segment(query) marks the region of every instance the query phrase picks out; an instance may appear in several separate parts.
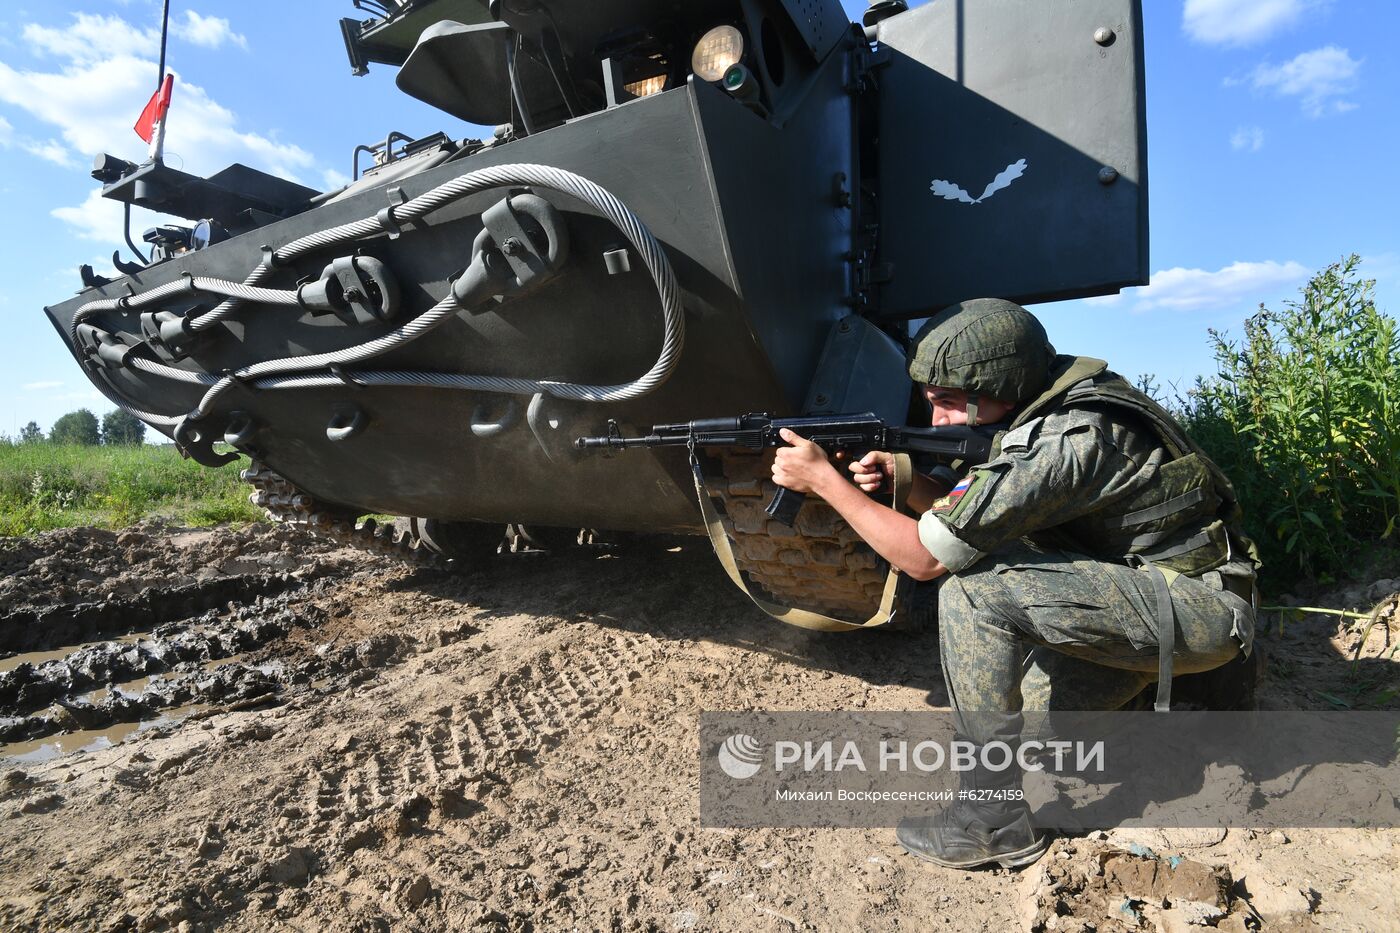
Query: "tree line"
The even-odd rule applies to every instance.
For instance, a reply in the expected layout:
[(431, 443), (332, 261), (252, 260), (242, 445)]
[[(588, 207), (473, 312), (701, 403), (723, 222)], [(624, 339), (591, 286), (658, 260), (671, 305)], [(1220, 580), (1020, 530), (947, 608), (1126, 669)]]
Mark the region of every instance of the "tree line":
[(146, 425), (133, 415), (120, 409), (106, 413), (101, 420), (90, 410), (83, 408), (63, 415), (53, 424), (47, 436), (36, 422), (30, 421), (21, 428), (17, 439), (19, 443), (49, 443), (85, 446), (110, 445), (138, 445), (144, 442)]

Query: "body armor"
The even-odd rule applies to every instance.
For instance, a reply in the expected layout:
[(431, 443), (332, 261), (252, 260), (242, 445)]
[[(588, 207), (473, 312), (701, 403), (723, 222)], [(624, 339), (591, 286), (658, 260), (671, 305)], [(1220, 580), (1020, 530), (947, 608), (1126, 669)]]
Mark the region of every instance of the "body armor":
[(1156, 469), (1157, 477), (1137, 494), (1048, 531), (1043, 544), (1065, 548), (1103, 559), (1128, 559), (1151, 564), (1189, 576), (1199, 576), (1234, 559), (1247, 558), (1259, 564), (1257, 548), (1242, 532), (1240, 509), (1230, 481), (1162, 406), (1106, 368), (1105, 362), (1089, 358), (1059, 356), (1052, 367), (1049, 389), (1024, 405), (1010, 427), (1014, 430), (1062, 406), (1105, 405), (1127, 410), (1154, 434), (1170, 457)]

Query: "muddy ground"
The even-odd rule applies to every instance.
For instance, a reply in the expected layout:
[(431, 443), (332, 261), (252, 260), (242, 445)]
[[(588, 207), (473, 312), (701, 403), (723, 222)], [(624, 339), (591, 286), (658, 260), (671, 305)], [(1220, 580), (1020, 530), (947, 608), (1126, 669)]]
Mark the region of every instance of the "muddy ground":
[[(0, 929), (511, 930), (1192, 930), (1400, 930), (1400, 830), (1122, 831), (1059, 840), (1040, 864), (1023, 872), (946, 872), (901, 855), (890, 830), (712, 830), (698, 826), (696, 723), (702, 709), (912, 710), (945, 705), (934, 633), (813, 634), (768, 620), (729, 584), (702, 539), (645, 539), (613, 551), (580, 548), (546, 555), (504, 555), (463, 571), (406, 567), (268, 526), (198, 532), (147, 525), (119, 535), (83, 529), (0, 543), (0, 742)], [(1262, 701), (1273, 708), (1394, 707), (1400, 666), (1386, 626), (1311, 614), (1262, 639), (1271, 658)], [(1385, 579), (1309, 603), (1380, 608), (1389, 623), (1399, 582)]]

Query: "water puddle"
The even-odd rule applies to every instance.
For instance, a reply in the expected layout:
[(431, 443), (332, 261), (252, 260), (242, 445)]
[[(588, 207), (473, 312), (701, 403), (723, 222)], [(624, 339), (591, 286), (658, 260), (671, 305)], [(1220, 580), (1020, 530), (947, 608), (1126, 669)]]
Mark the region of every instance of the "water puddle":
[(203, 664), (204, 671), (213, 671), (225, 666), (238, 663), (242, 663), (246, 658), (246, 654), (240, 653), (223, 658), (211, 660)]
[(145, 723), (122, 723), (103, 729), (80, 731), (57, 736), (0, 746), (0, 756), (8, 764), (34, 764), (48, 761), (71, 752), (91, 752), (109, 748), (139, 731)]
[(199, 705), (189, 705), (164, 711), (159, 717), (141, 722), (116, 724), (106, 728), (80, 731), (23, 742), (0, 745), (0, 761), (7, 765), (38, 764), (75, 752), (94, 752), (113, 747), (134, 735), (165, 726), (174, 725), (203, 707)]
[(152, 679), (148, 676), (98, 689), (78, 695), (78, 701), (95, 705), (99, 704), (116, 694), (129, 698), (135, 698), (140, 696)]
[(47, 661), (61, 660), (74, 652), (84, 649), (112, 643), (125, 644), (133, 644), (150, 637), (151, 632), (137, 632), (113, 638), (62, 647), (51, 650), (23, 653), (0, 659), (0, 674), (12, 670), (26, 662), (36, 667)]
[[(104, 728), (77, 731), (26, 741), (0, 745), (0, 764), (13, 765), (42, 763), (72, 753), (100, 751), (112, 747), (141, 732), (179, 723), (195, 711), (214, 708), (208, 703), (197, 703), (161, 711), (158, 716), (145, 721), (117, 723)], [(135, 643), (151, 633), (134, 633), (120, 638), (40, 652), (30, 652), (0, 661), (0, 670), (11, 670), (25, 662), (37, 665), (49, 660), (60, 659), (83, 648), (114, 642)], [(109, 685), (76, 695), (74, 699), (81, 703), (98, 705), (118, 695), (130, 698), (140, 697), (152, 681), (152, 675)], [(200, 666), (208, 673), (228, 666), (247, 662), (248, 654), (240, 653), (231, 656), (207, 661)], [(281, 674), (284, 666), (280, 660), (272, 660), (253, 667), (270, 676)], [(167, 675), (155, 674), (156, 679)]]

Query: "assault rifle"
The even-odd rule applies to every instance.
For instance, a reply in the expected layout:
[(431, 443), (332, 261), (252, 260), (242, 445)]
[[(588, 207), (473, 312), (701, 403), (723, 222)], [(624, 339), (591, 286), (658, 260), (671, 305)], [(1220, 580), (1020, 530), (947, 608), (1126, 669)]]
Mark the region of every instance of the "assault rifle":
[[(608, 420), (607, 435), (577, 438), (576, 446), (581, 449), (625, 449), (641, 447), (683, 446), (692, 450), (699, 447), (736, 447), (759, 450), (787, 446), (779, 433), (784, 427), (830, 451), (847, 450), (860, 455), (872, 450), (921, 454), (946, 464), (957, 460), (979, 465), (990, 458), (995, 426), (974, 427), (954, 426), (920, 428), (889, 425), (870, 412), (855, 414), (772, 419), (767, 413), (752, 413), (740, 416), (697, 420), (687, 423), (654, 425), (650, 434), (631, 438), (623, 437), (615, 420)], [(789, 526), (794, 524), (806, 496), (781, 486), (765, 510), (772, 518)]]

